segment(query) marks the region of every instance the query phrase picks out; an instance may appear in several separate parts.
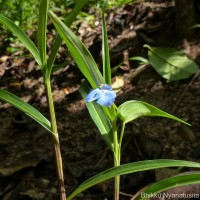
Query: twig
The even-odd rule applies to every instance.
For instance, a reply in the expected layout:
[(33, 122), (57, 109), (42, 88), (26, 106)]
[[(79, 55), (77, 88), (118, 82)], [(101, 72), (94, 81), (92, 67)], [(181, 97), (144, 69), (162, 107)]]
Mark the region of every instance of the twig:
[(131, 194), (123, 193), (125, 192), (120, 192), (121, 195), (131, 197), (133, 196)]
[(172, 112), (173, 114), (175, 112), (178, 106), (182, 100), (185, 94), (194, 81), (198, 76), (200, 72), (200, 68), (193, 77), (187, 86), (178, 100), (173, 109)]

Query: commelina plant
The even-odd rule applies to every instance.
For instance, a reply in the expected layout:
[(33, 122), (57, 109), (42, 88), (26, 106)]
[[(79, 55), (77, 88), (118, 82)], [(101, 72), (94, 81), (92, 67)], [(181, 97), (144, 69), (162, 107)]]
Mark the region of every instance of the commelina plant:
[[(87, 0), (77, 1), (74, 8), (63, 23), (49, 8), (49, 0), (41, 0), (39, 11), (38, 26), (38, 43), (36, 46), (27, 35), (13, 22), (6, 17), (0, 14), (0, 23), (7, 27), (11, 32), (17, 36), (22, 43), (30, 52), (33, 56), (41, 70), (43, 76), (46, 89), (46, 94), (48, 101), (50, 120), (46, 118), (36, 109), (13, 94), (3, 89), (0, 89), (0, 99), (9, 103), (22, 111), (36, 121), (42, 126), (47, 129), (47, 133), (50, 133), (54, 146), (58, 180), (58, 184), (60, 200), (70, 200), (88, 188), (108, 179), (114, 178), (114, 199), (119, 200), (120, 184), (120, 176), (126, 174), (166, 167), (191, 167), (200, 168), (200, 163), (180, 160), (172, 160), (164, 159), (140, 161), (121, 165), (121, 150), (124, 131), (127, 123), (140, 117), (145, 116), (155, 116), (171, 118), (187, 125), (184, 121), (161, 110), (145, 102), (134, 100), (125, 102), (117, 107), (114, 102), (116, 95), (111, 86), (111, 75), (109, 51), (104, 12), (104, 7), (102, 10), (102, 45), (103, 73), (101, 74), (97, 65), (87, 48), (73, 32), (69, 28), (79, 12), (87, 2)], [(64, 177), (58, 132), (50, 83), (52, 71), (56, 71), (53, 65), (57, 52), (63, 39), (71, 55), (80, 70), (85, 77), (86, 81), (82, 83), (80, 91), (83, 97), (86, 101), (86, 105), (91, 116), (99, 131), (109, 148), (113, 153), (113, 163), (114, 167), (100, 173), (87, 180), (80, 185), (70, 194), (66, 197), (64, 181)], [(157, 193), (176, 186), (200, 183), (200, 173), (195, 173), (176, 176), (151, 185), (143, 191), (147, 194)], [(47, 60), (46, 51), (46, 36), (47, 22), (48, 14), (58, 33), (52, 48)], [(148, 199), (139, 194), (135, 199)], [(120, 126), (116, 126), (118, 122)]]

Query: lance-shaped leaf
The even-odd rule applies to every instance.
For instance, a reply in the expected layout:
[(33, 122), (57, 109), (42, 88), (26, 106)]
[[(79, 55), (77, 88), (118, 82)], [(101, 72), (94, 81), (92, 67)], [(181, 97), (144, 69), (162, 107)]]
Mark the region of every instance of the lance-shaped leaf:
[(39, 8), (39, 12), (38, 27), (38, 31), (37, 35), (38, 41), (38, 46), (43, 68), (46, 67), (46, 37), (47, 21), (47, 17), (49, 2), (49, 0), (41, 0), (40, 6)]
[(139, 56), (136, 56), (129, 58), (129, 60), (134, 60), (139, 61), (139, 64), (146, 65), (144, 64), (149, 64), (149, 60), (143, 57)]
[(18, 27), (15, 23), (6, 17), (1, 14), (0, 15), (0, 23), (1, 23), (10, 30), (13, 34), (17, 36), (22, 43), (32, 54), (36, 61), (40, 67), (42, 66), (42, 62), (40, 58), (39, 52), (37, 48), (30, 38), (25, 34), (23, 30)]
[(0, 99), (12, 105), (22, 111), (36, 121), (49, 131), (51, 132), (51, 126), (49, 121), (37, 110), (33, 107), (27, 103), (23, 101), (23, 100), (11, 93), (5, 90), (1, 89), (0, 90)]
[[(67, 16), (64, 21), (65, 25), (66, 24), (69, 28), (73, 22), (78, 14), (81, 10), (86, 4), (89, 1), (87, 0), (82, 0), (75, 4), (75, 5), (73, 9)], [(56, 37), (52, 47), (51, 52), (48, 59), (47, 64), (47, 68), (49, 75), (50, 75), (53, 64), (57, 53), (62, 41), (62, 39), (59, 34)], [(54, 68), (52, 72), (56, 70), (56, 68), (55, 70)]]
[(158, 47), (158, 48), (151, 47), (147, 45), (144, 45), (144, 47), (147, 47), (149, 51), (148, 50), (148, 55), (150, 62), (152, 66), (162, 77), (172, 81), (184, 79), (188, 78), (192, 75), (197, 72), (198, 68), (199, 68), (197, 64), (187, 57), (184, 53), (184, 52), (174, 48), (162, 48)]
[[(108, 117), (105, 112), (100, 105), (95, 102), (89, 102), (91, 103), (86, 103), (86, 105), (90, 114), (91, 117), (98, 128), (103, 138), (111, 150), (113, 150), (113, 141), (111, 132), (112, 128), (110, 121)], [(89, 89), (84, 83), (81, 85), (80, 92), (84, 99), (85, 99), (89, 90)]]
[(83, 74), (90, 83), (93, 88), (97, 88), (98, 87), (102, 84), (106, 84), (99, 70), (97, 65), (94, 60), (89, 51), (86, 47), (80, 40), (64, 23), (51, 11), (49, 11), (49, 14), (58, 32), (66, 44), (70, 53), (77, 64), (79, 68)]
[(192, 162), (188, 161), (176, 160), (166, 160), (162, 159), (164, 160), (149, 160), (136, 162), (132, 163), (124, 164), (120, 166), (111, 168), (92, 177), (84, 182), (76, 188), (73, 192), (67, 199), (70, 200), (83, 191), (94, 185), (102, 182), (116, 176), (128, 174), (137, 172), (155, 169), (159, 168), (170, 167), (191, 167), (198, 168), (200, 167), (200, 163)]
[[(140, 200), (146, 200), (153, 195), (156, 197), (158, 193), (162, 192), (172, 188), (183, 186), (187, 186), (193, 184), (200, 184), (200, 173), (194, 173), (192, 174), (181, 174), (177, 176), (166, 179), (156, 183), (150, 186), (146, 189), (142, 191), (142, 194), (144, 195), (141, 195), (133, 199)], [(170, 194), (165, 192), (165, 195), (169, 195), (168, 197), (170, 197)], [(196, 194), (194, 192), (193, 194), (194, 195)], [(192, 194), (188, 194), (189, 195), (192, 195)], [(193, 196), (194, 198), (196, 196)], [(199, 198), (199, 193), (198, 196)], [(192, 196), (191, 196), (190, 197), (192, 198)], [(168, 196), (164, 196), (166, 197)]]
[(104, 9), (102, 9), (102, 54), (103, 72), (103, 76), (105, 80), (105, 81), (107, 84), (111, 84), (111, 75), (110, 58), (109, 51), (108, 40), (106, 28), (106, 24), (105, 20)]
[(121, 120), (126, 123), (127, 123), (137, 118), (144, 116), (155, 116), (164, 117), (168, 118), (173, 119), (182, 123), (189, 125), (189, 124), (182, 120), (161, 110), (145, 102), (133, 100), (129, 101), (128, 101), (119, 106), (118, 111), (118, 115)]

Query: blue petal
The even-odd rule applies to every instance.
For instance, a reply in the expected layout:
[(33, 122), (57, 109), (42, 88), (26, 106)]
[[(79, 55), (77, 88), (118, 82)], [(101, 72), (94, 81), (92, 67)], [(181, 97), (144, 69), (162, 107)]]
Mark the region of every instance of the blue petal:
[(106, 91), (106, 93), (104, 89), (104, 93), (101, 94), (101, 96), (97, 101), (98, 104), (103, 105), (108, 107), (112, 105), (115, 100), (116, 94), (114, 91)]
[(112, 87), (110, 85), (106, 84), (103, 85), (99, 88), (102, 90), (106, 90), (111, 91), (112, 89)]
[(93, 90), (86, 96), (86, 102), (91, 102), (95, 100), (97, 100), (101, 97), (101, 93), (99, 89), (97, 88)]

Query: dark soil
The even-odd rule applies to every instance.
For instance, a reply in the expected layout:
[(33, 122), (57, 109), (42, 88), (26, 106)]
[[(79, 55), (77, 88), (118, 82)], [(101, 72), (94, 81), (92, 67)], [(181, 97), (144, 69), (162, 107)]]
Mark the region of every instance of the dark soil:
[[(123, 61), (122, 66), (113, 72), (113, 83), (120, 85), (116, 101), (117, 106), (128, 100), (142, 100), (178, 117), (190, 123), (192, 127), (184, 125), (172, 120), (153, 117), (138, 119), (126, 125), (123, 143), (122, 158), (122, 163), (126, 163), (149, 159), (178, 159), (200, 161), (200, 133), (199, 129), (200, 121), (200, 83), (198, 74), (188, 79), (174, 82), (168, 82), (158, 75), (150, 65), (138, 66), (137, 62), (127, 60), (134, 55), (146, 56), (147, 50), (143, 48), (143, 44), (147, 44), (159, 46), (172, 46), (179, 43), (174, 36), (174, 4), (167, 1), (162, 3), (145, 3), (131, 4), (119, 9), (110, 10), (107, 17), (108, 33), (110, 42), (111, 64), (113, 68)], [(0, 127), (0, 200), (26, 200), (31, 199), (54, 200), (58, 199), (57, 182), (52, 144), (50, 135), (34, 121), (8, 104), (1, 102)], [(52, 75), (52, 87), (58, 126), (60, 137), (67, 195), (78, 185), (88, 178), (112, 166), (113, 162), (112, 154), (107, 147), (90, 117), (79, 91), (82, 76), (73, 62), (69, 64)], [(41, 111), (48, 118), (48, 110), (42, 76), (35, 62), (31, 60), (29, 56), (22, 56), (22, 51), (11, 55), (3, 54), (0, 58), (0, 85), (18, 96)], [(176, 174), (193, 170), (191, 169), (167, 169), (164, 171), (158, 170), (132, 174), (122, 177), (121, 184), (121, 199), (131, 199), (137, 191), (151, 183)], [(97, 15), (94, 27), (86, 21), (79, 25), (78, 32), (84, 43), (88, 46), (96, 61), (101, 67), (101, 24)], [(89, 189), (76, 198), (88, 200), (97, 199), (112, 199), (113, 187), (113, 181), (109, 180)], [(200, 37), (196, 37), (191, 41), (183, 40), (181, 44), (188, 56), (193, 59), (199, 64), (200, 50)], [(66, 52), (65, 46), (62, 46), (56, 62), (61, 62), (70, 59)], [(200, 194), (200, 190), (197, 186), (195, 192)]]

